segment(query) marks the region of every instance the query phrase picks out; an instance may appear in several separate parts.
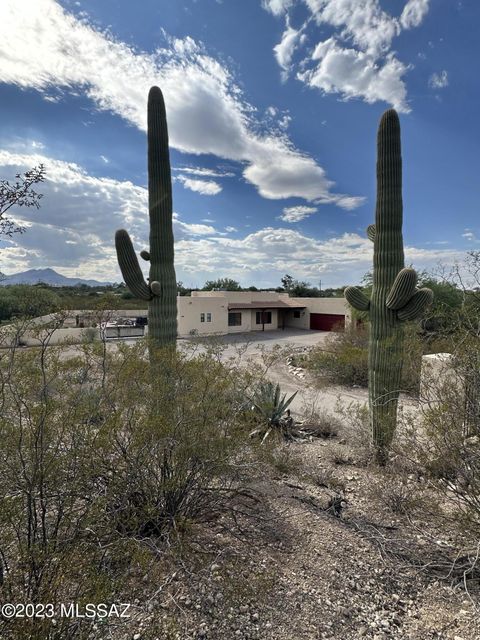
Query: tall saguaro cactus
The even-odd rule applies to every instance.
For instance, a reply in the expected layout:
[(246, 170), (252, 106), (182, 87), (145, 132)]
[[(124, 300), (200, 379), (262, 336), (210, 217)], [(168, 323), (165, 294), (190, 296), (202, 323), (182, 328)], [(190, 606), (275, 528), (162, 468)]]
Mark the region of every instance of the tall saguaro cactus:
[(148, 100), (148, 178), (150, 233), (150, 250), (141, 252), (141, 257), (150, 262), (149, 283), (145, 282), (128, 231), (121, 229), (116, 232), (115, 239), (118, 260), (125, 283), (137, 298), (148, 301), (149, 334), (153, 348), (175, 345), (177, 330), (177, 288), (174, 264), (174, 244), (172, 224), (172, 188), (165, 104), (161, 90), (155, 86), (150, 89)]
[(433, 299), (433, 292), (428, 288), (416, 289), (417, 275), (413, 269), (404, 267), (404, 258), (402, 229), (403, 215), (402, 192), (402, 167), (399, 117), (395, 110), (390, 108), (383, 115), (380, 122), (377, 140), (377, 195), (375, 225), (368, 226), (367, 235), (374, 244), (373, 285), (370, 301), (358, 287), (346, 287), (345, 297), (356, 310), (368, 311), (370, 322), (369, 349), (369, 395), (370, 417), (374, 443), (377, 453), (377, 462), (384, 465), (396, 426), (398, 397), (400, 388), (403, 356), (403, 321), (417, 319)]

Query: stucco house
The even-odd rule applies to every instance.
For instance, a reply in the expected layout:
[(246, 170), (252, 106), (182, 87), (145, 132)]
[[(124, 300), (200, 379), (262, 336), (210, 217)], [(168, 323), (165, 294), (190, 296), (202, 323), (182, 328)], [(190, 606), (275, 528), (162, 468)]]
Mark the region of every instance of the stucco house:
[[(351, 322), (350, 307), (344, 298), (292, 298), (288, 294), (268, 291), (246, 292), (218, 291), (193, 291), (190, 296), (177, 296), (177, 321), (179, 337), (218, 335), (256, 331), (284, 330), (288, 328), (320, 330), (329, 331), (337, 326), (344, 327)], [(79, 310), (69, 311), (63, 319), (62, 327), (55, 330), (49, 339), (49, 344), (56, 344), (66, 341), (80, 342), (90, 336), (93, 327), (97, 340), (102, 335), (107, 338), (122, 338), (137, 337), (148, 333), (147, 317), (149, 312), (145, 310), (117, 310), (108, 312), (111, 322), (101, 327), (98, 326), (98, 315), (91, 311)], [(39, 328), (53, 320), (54, 314), (33, 319), (28, 328), (22, 335), (22, 344), (31, 345), (39, 343), (37, 332), (33, 329), (34, 325)]]
[(268, 291), (248, 292), (216, 291), (195, 291), (189, 296), (181, 296), (177, 297), (178, 313), (178, 336), (219, 334), (292, 328), (305, 329), (330, 330), (336, 325), (345, 326), (351, 319), (349, 306), (344, 298), (291, 298), (288, 293), (280, 293)]

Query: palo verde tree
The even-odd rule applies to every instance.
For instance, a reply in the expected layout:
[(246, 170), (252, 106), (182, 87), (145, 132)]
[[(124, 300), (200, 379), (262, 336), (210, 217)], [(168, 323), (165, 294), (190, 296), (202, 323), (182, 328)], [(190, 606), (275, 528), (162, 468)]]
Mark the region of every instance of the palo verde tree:
[(398, 397), (400, 388), (403, 356), (403, 322), (419, 318), (433, 299), (432, 291), (428, 288), (416, 289), (417, 273), (411, 268), (404, 268), (404, 258), (402, 228), (403, 218), (402, 187), (402, 169), (400, 127), (398, 115), (393, 108), (383, 114), (380, 122), (377, 140), (377, 195), (375, 224), (368, 227), (367, 234), (374, 244), (373, 285), (370, 300), (359, 287), (346, 287), (345, 297), (354, 308), (360, 311), (368, 311), (370, 323), (368, 369), (370, 418), (378, 464), (385, 464), (396, 426)]
[(174, 244), (172, 220), (172, 188), (167, 126), (165, 105), (161, 90), (155, 86), (150, 89), (148, 100), (148, 176), (150, 239), (150, 251), (143, 250), (140, 254), (143, 259), (150, 262), (150, 271), (148, 283), (145, 281), (128, 232), (122, 229), (116, 232), (115, 239), (118, 260), (124, 281), (136, 298), (148, 301), (149, 335), (153, 349), (175, 345), (177, 333), (177, 286), (174, 265)]

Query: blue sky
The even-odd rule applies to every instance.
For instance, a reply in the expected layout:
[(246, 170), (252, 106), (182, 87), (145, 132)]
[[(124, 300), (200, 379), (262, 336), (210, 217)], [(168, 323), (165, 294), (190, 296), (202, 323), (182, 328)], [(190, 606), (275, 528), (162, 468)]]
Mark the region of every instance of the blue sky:
[(0, 241), (0, 271), (11, 273), (30, 268), (52, 267), (66, 275), (120, 281), (113, 243), (114, 230), (123, 226), (131, 232), (138, 251), (148, 246), (148, 215), (146, 205), (146, 96), (153, 83), (164, 90), (169, 124), (174, 198), (177, 279), (193, 287), (208, 279), (226, 276), (257, 287), (277, 285), (285, 273), (324, 287), (358, 283), (371, 264), (372, 248), (363, 231), (373, 220), (375, 201), (375, 137), (379, 116), (392, 105), (400, 112), (404, 163), (404, 234), (407, 263), (421, 269), (453, 264), (469, 250), (480, 248), (478, 157), (480, 91), (472, 63), (480, 58), (478, 31), (480, 4), (475, 0), (146, 0), (134, 3), (127, 0), (1, 0), (0, 9), (0, 178), (11, 180), (15, 174), (43, 161), (48, 170), (41, 210), (18, 210), (15, 217), (29, 228), (25, 234)]

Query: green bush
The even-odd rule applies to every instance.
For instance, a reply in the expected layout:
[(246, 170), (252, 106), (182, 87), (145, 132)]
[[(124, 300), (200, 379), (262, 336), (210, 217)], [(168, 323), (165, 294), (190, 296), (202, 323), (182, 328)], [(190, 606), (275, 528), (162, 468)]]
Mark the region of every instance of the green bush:
[(330, 334), (322, 346), (311, 351), (305, 363), (306, 367), (314, 373), (319, 379), (323, 379), (334, 384), (368, 386), (368, 330), (364, 324), (355, 328), (351, 327), (342, 332)]
[[(147, 571), (138, 562), (154, 569), (160, 548), (168, 546), (168, 540), (188, 530), (190, 523), (212, 517), (223, 508), (225, 498), (236, 484), (245, 430), (240, 423), (239, 399), (242, 374), (206, 354), (161, 352), (154, 379), (148, 363), (146, 342), (130, 347), (120, 343), (116, 352), (106, 352), (101, 343), (83, 344), (75, 357), (65, 359), (62, 348), (44, 346), (26, 351), (3, 351), (0, 355), (0, 528), (1, 574), (0, 599), (4, 602), (131, 602), (128, 575)], [(52, 636), (50, 621), (28, 626), (21, 621), (0, 620), (0, 637), (13, 639), (86, 638), (92, 630), (88, 619), (74, 626), (68, 618), (59, 620)]]
[(415, 414), (406, 413), (403, 419), (404, 426), (395, 446), (398, 456), (414, 465), (430, 480), (432, 488), (443, 495), (447, 519), (455, 521), (457, 530), (459, 523), (477, 544), (480, 537), (480, 376), (480, 338), (463, 336), (456, 345), (455, 353), (448, 366), (440, 377), (425, 375), (422, 381), (421, 401)]
[(36, 317), (49, 314), (59, 310), (60, 306), (60, 298), (53, 292), (48, 289), (36, 286), (24, 285), (8, 285), (10, 286), (0, 287), (0, 320), (9, 320), (16, 317), (23, 318)]
[[(331, 334), (322, 346), (311, 351), (305, 363), (305, 367), (312, 371), (318, 379), (331, 383), (352, 386), (368, 387), (368, 323), (363, 323), (355, 327), (350, 327), (341, 332)], [(416, 395), (419, 389), (421, 365), (423, 346), (419, 332), (418, 325), (414, 323), (408, 323), (405, 327), (405, 343), (403, 357), (403, 361), (401, 391)]]

